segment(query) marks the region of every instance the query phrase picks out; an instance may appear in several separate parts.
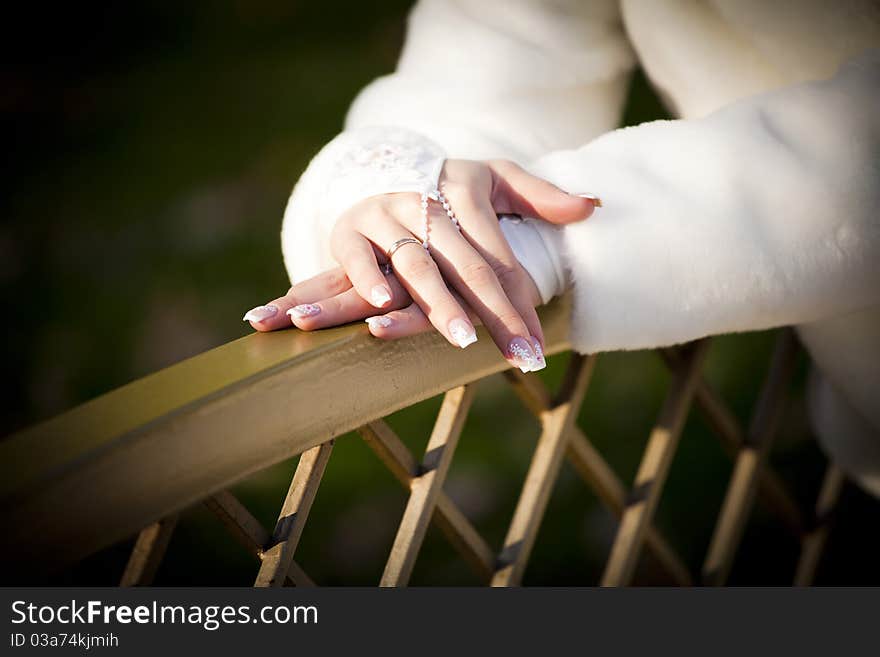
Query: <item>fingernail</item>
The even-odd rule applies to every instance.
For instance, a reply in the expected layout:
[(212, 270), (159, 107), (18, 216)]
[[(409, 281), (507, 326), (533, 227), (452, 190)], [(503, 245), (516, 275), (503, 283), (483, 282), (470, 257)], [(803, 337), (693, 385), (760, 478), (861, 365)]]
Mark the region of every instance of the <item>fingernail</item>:
[(597, 196), (591, 193), (581, 193), (574, 195), (586, 199), (593, 201), (592, 202), (595, 207), (602, 207), (602, 203), (601, 199)]
[(277, 306), (271, 304), (267, 305), (263, 305), (253, 308), (246, 313), (243, 318), (243, 321), (260, 322), (275, 316), (279, 310)]
[(292, 317), (303, 318), (312, 317), (318, 315), (321, 311), (320, 305), (312, 304), (302, 304), (294, 307), (287, 311), (287, 314)]
[(391, 296), (390, 291), (385, 285), (375, 285), (371, 290), (371, 304), (377, 307), (383, 307), (391, 301)]
[(365, 322), (369, 325), (371, 329), (376, 328), (387, 328), (391, 326), (394, 322), (390, 317), (384, 316), (373, 316), (365, 319)]
[(472, 344), (478, 340), (475, 330), (471, 323), (459, 318), (449, 321), (448, 329), (451, 336), (458, 346), (463, 349)]
[(544, 356), (542, 347), (538, 339), (533, 336), (532, 335), (531, 340), (533, 348), (537, 361), (537, 366), (531, 371), (537, 371), (546, 368), (546, 361)]
[(524, 339), (520, 337), (516, 337), (511, 340), (508, 347), (508, 359), (524, 373), (530, 372), (539, 369), (537, 357), (531, 345)]

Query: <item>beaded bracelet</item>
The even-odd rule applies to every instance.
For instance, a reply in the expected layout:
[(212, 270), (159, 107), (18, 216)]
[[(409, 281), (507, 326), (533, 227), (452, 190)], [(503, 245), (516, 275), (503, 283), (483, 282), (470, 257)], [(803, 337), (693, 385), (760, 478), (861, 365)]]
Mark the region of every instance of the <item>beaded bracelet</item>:
[(430, 192), (422, 192), (421, 197), (421, 210), (424, 227), (424, 238), (421, 244), (425, 250), (429, 250), (430, 234), (430, 221), (428, 209), (429, 201), (434, 201), (440, 203), (452, 223), (459, 232), (462, 231), (459, 222), (446, 197), (438, 188)]

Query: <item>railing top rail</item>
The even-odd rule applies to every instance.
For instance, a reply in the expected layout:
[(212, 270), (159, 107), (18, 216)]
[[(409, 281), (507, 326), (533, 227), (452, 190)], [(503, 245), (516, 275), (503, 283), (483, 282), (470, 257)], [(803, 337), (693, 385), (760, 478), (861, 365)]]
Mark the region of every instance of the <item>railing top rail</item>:
[(55, 417), (0, 440), (0, 461), (3, 465), (3, 476), (0, 482), (0, 500), (25, 487), (30, 482), (90, 452), (97, 450), (155, 422), (166, 420), (176, 413), (186, 411), (191, 405), (203, 403), (214, 395), (221, 394), (271, 372), (276, 368), (294, 366), (299, 359), (315, 357), (327, 349), (342, 348), (360, 334), (352, 326), (309, 334), (295, 331), (250, 335), (220, 346), (129, 383), (75, 407)]
[[(103, 395), (46, 422), (0, 440), (0, 519), (8, 532), (2, 549), (9, 559), (27, 551), (29, 561), (42, 560), (49, 567), (73, 561), (136, 532), (149, 523), (180, 510), (261, 469), (381, 417), (452, 388), (508, 368), (486, 332), (479, 330), (480, 340), (466, 350), (453, 349), (436, 333), (387, 343), (372, 338), (361, 325), (310, 333), (291, 331), (251, 335), (192, 358)], [(548, 355), (568, 348), (569, 302), (561, 299), (540, 311)]]

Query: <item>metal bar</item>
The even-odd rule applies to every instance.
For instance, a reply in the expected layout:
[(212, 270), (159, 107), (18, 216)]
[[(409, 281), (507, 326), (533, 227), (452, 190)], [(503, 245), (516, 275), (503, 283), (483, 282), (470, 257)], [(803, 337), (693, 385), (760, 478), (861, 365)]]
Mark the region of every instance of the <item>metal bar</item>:
[(816, 571), (820, 562), (830, 531), (833, 518), (845, 480), (845, 474), (831, 462), (826, 470), (815, 507), (814, 526), (804, 537), (794, 579), (794, 586), (809, 586), (813, 583)]
[(436, 507), (436, 503), (450, 465), (474, 395), (475, 386), (462, 386), (446, 393), (435, 423), (418, 476), (411, 480), (409, 499), (379, 585), (386, 587), (405, 586), (410, 578), (414, 565)]
[(357, 430), (361, 437), (393, 475), (405, 488), (409, 489), (411, 482), (419, 473), (419, 465), (411, 452), (385, 420), (377, 420), (361, 427)]
[[(580, 429), (576, 427), (571, 430), (567, 452), (567, 457), (577, 472), (609, 510), (619, 519), (626, 505), (626, 489), (616, 474)], [(648, 549), (675, 583), (682, 586), (689, 586), (693, 584), (693, 579), (687, 566), (675, 550), (652, 524), (646, 530), (645, 543)]]
[[(239, 544), (243, 546), (245, 550), (259, 561), (262, 557), (263, 546), (267, 544), (270, 538), (268, 531), (261, 524), (239, 501), (236, 497), (227, 491), (222, 491), (205, 500), (204, 504), (222, 523)], [(304, 587), (309, 586), (315, 586), (315, 584), (295, 561), (290, 564), (286, 584)]]
[[(483, 327), (478, 327), (479, 341), (466, 350), (454, 349), (436, 332), (390, 342), (373, 339), (363, 324), (312, 332), (288, 331), (253, 334), (172, 366), (91, 401), (53, 419), (0, 441), (0, 523), (7, 535), (0, 545), (0, 570), (38, 562), (42, 571), (54, 571), (134, 534), (152, 522), (185, 509), (263, 469), (402, 408), (508, 368)], [(560, 299), (539, 310), (548, 355), (568, 349), (569, 299)], [(291, 418), (296, 418), (296, 431), (291, 433)]]
[[(566, 457), (584, 482), (615, 517), (620, 518), (626, 503), (626, 489), (614, 471), (579, 427), (575, 425), (571, 428), (566, 451)], [(679, 585), (688, 586), (692, 584), (692, 579), (689, 569), (673, 548), (655, 527), (649, 526), (645, 540), (648, 548), (673, 580)], [(528, 377), (518, 371), (510, 370), (504, 374), (511, 383), (515, 392), (528, 408), (537, 415), (551, 407), (551, 398), (545, 386), (535, 377)]]
[(496, 571), (492, 579), (492, 586), (516, 586), (520, 584), (552, 490), (558, 476), (572, 426), (575, 422), (596, 361), (594, 356), (587, 357), (573, 354), (565, 381), (561, 388), (560, 400), (549, 410), (541, 413), (542, 432), (537, 444), (497, 565)]
[(169, 517), (153, 523), (142, 530), (139, 534), (131, 553), (119, 585), (121, 587), (144, 586), (150, 586), (165, 554), (179, 516), (176, 514)]
[(546, 385), (537, 377), (528, 375), (515, 368), (511, 368), (503, 373), (503, 377), (507, 380), (514, 392), (528, 410), (535, 416), (540, 418), (541, 414), (551, 409), (553, 405), (553, 399)]
[(301, 536), (335, 442), (332, 440), (302, 453), (281, 510), (270, 543), (263, 549), (261, 566), (255, 582), (255, 587), (270, 587), (283, 585), (297, 545)]
[(624, 586), (631, 581), (648, 528), (652, 522), (693, 396), (697, 378), (709, 345), (709, 340), (702, 340), (690, 345), (682, 367), (675, 373), (657, 422), (649, 437), (627, 506), (624, 511), (601, 582), (601, 586)]
[[(702, 376), (698, 379), (695, 394), (695, 403), (719, 440), (724, 451), (733, 459), (746, 441), (743, 429), (737, 419), (710, 384)], [(766, 465), (758, 473), (758, 493), (759, 499), (771, 513), (775, 514), (793, 536), (799, 539), (804, 535), (805, 523), (801, 510), (784, 483), (772, 469)], [(669, 349), (658, 350), (668, 366), (674, 368), (680, 360), (673, 350)]]
[(233, 494), (227, 491), (222, 491), (204, 501), (204, 505), (218, 518), (234, 538), (247, 550), (259, 559), (264, 545), (268, 542), (270, 536), (262, 525)]
[(296, 561), (292, 560), (288, 567), (288, 572), (285, 581), (285, 586), (290, 586), (292, 585), (300, 588), (313, 587), (318, 586), (311, 578), (300, 566)]
[(797, 352), (797, 343), (792, 330), (784, 330), (779, 334), (771, 360), (770, 368), (758, 400), (747, 440), (737, 454), (732, 474), (702, 570), (702, 582), (708, 585), (723, 585), (728, 577), (755, 499), (759, 478), (780, 422), (787, 397), (787, 389), (795, 368)]
[[(478, 576), (481, 581), (488, 582), (493, 572), (495, 555), (488, 544), (447, 494), (441, 490), (438, 495), (436, 506), (432, 520)], [(385, 421), (379, 420), (357, 430), (367, 444), (405, 488), (409, 489), (412, 481), (418, 474), (419, 466), (411, 453)]]

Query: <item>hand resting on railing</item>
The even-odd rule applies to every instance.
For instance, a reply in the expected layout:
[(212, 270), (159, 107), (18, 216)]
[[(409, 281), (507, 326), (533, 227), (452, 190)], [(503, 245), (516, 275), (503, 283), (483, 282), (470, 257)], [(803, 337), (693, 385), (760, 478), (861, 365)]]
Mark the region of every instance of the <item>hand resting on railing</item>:
[(517, 219), (498, 220), (498, 215), (511, 213), (537, 217), (552, 223), (568, 223), (590, 217), (597, 201), (590, 195), (574, 196), (528, 173), (510, 161), (445, 160), (436, 192), (413, 192), (388, 193), (366, 198), (343, 213), (333, 227), (329, 245), (341, 266), (293, 286), (286, 295), (249, 311), (245, 318), (259, 331), (289, 327), (291, 322), (301, 329), (310, 330), (366, 319), (373, 336), (390, 340), (435, 328), (454, 345), (464, 348), (478, 339), (472, 323), (483, 323), (506, 359), (525, 372), (544, 368), (544, 335), (534, 308), (560, 291), (551, 266), (550, 275), (554, 280), (541, 291), (535, 281), (546, 277), (541, 266), (522, 249), (512, 249), (518, 242), (511, 234), (532, 231), (539, 242), (536, 229)]

